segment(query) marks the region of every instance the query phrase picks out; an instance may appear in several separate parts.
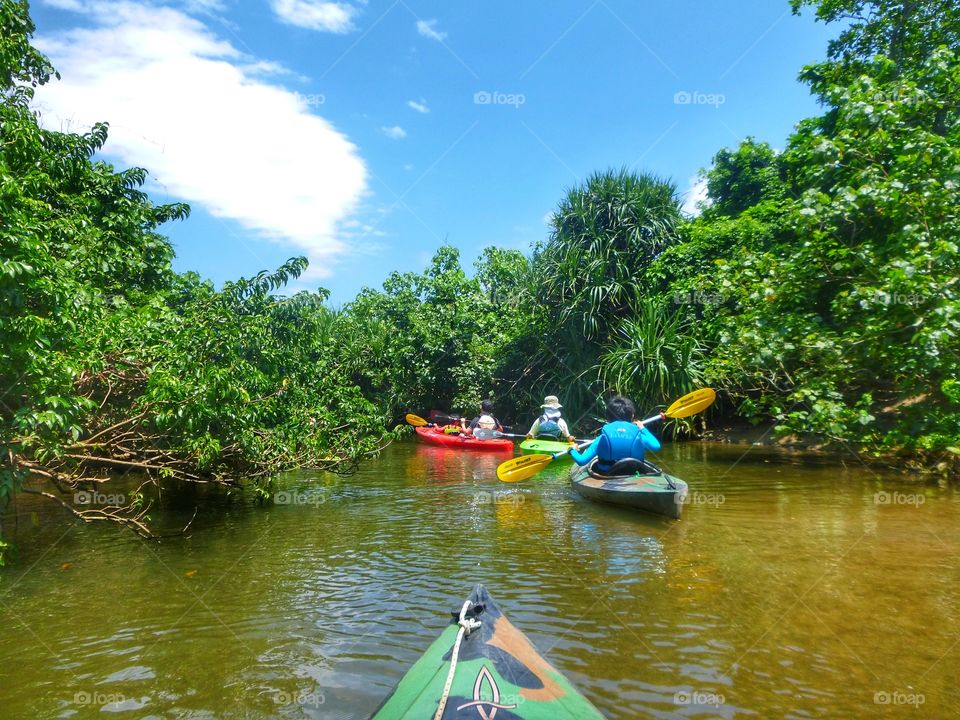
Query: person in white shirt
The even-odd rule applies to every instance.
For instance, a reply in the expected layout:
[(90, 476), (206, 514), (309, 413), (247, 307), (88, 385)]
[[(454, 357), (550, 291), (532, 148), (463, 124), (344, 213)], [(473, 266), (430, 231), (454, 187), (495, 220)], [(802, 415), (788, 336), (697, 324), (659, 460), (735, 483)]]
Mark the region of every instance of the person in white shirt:
[(541, 405), (542, 413), (534, 422), (527, 434), (528, 438), (542, 437), (560, 440), (574, 440), (565, 421), (562, 417), (561, 405), (557, 396), (549, 395), (544, 399), (544, 403)]
[(499, 421), (493, 414), (493, 402), (489, 399), (481, 401), (481, 414), (468, 423), (465, 419), (461, 420), (462, 428), (466, 434), (472, 434), (477, 428), (481, 428), (489, 430), (503, 431), (503, 427)]

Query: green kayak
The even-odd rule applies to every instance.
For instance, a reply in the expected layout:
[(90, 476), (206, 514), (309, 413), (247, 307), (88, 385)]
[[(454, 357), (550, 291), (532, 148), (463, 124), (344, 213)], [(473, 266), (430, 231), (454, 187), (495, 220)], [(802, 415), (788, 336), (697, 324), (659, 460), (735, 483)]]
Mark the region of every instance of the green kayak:
[(592, 471), (592, 464), (587, 466), (575, 465), (571, 471), (571, 484), (580, 495), (588, 499), (625, 506), (673, 518), (679, 519), (688, 491), (686, 482), (668, 474), (650, 462), (631, 460), (639, 466), (628, 474), (601, 475)]
[[(538, 653), (528, 640), (502, 613), (482, 585), (477, 585), (462, 608), (454, 612), (451, 623), (406, 674), (374, 715), (372, 720), (428, 720), (439, 717), (443, 720), (560, 720), (603, 719), (602, 714)], [(444, 703), (444, 689), (449, 681), (449, 690)], [(456, 663), (450, 678), (451, 661)]]
[(523, 452), (530, 453), (540, 453), (551, 454), (567, 450), (571, 447), (571, 443), (560, 441), (535, 438), (531, 439), (527, 439), (520, 443), (520, 447)]

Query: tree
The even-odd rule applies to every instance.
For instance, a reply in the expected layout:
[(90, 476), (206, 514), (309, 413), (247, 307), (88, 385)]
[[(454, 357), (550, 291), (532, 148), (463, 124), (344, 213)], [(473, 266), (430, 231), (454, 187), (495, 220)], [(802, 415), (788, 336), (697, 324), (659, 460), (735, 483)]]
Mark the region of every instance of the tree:
[[(796, 15), (805, 7), (814, 7), (818, 20), (845, 25), (837, 38), (831, 41), (828, 48), (828, 61), (803, 68), (802, 77), (811, 83), (812, 89), (821, 97), (829, 85), (842, 85), (865, 73), (875, 73), (880, 69), (892, 78), (922, 66), (936, 47), (960, 47), (960, 6), (953, 0), (791, 0), (791, 7)], [(890, 61), (882, 66), (870, 65), (877, 55)]]
[(646, 270), (658, 255), (677, 241), (676, 230), (681, 218), (676, 185), (648, 174), (637, 175), (622, 169), (594, 174), (583, 184), (569, 191), (553, 215), (550, 238), (534, 257), (534, 269), (539, 287), (538, 301), (550, 309), (560, 326), (571, 324), (582, 337), (594, 341), (605, 338), (634, 301), (643, 295), (643, 277)]
[(786, 191), (777, 155), (767, 143), (758, 143), (752, 138), (747, 138), (734, 152), (724, 148), (714, 156), (712, 166), (707, 175), (708, 196), (711, 202), (707, 210), (710, 215), (734, 216), (766, 200), (782, 200)]
[[(56, 76), (49, 62), (28, 43), (33, 29), (24, 2), (0, 1), (0, 132), (0, 487), (0, 502), (19, 490), (44, 495), (82, 520), (118, 522), (147, 537), (152, 533), (148, 521), (151, 490), (170, 482), (200, 482), (236, 486), (249, 481), (262, 492), (276, 472), (307, 465), (345, 473), (378, 448), (384, 436), (383, 417), (352, 382), (335, 355), (334, 321), (322, 291), (281, 298), (272, 294), (306, 268), (306, 259), (294, 258), (276, 270), (228, 284), (219, 292), (192, 274), (178, 275), (171, 270), (172, 246), (158, 231), (163, 222), (186, 218), (190, 209), (182, 204), (155, 206), (141, 189), (147, 173), (139, 167), (117, 172), (109, 164), (91, 159), (107, 143), (108, 127), (100, 123), (83, 135), (45, 131), (28, 105), (34, 87)], [(109, 505), (77, 505), (76, 494), (93, 488), (110, 497), (127, 496)], [(142, 482), (133, 493), (103, 493), (103, 488), (130, 472)]]
[(960, 129), (957, 99), (960, 95), (960, 61), (956, 52), (944, 49), (932, 53), (924, 65), (896, 74), (890, 72), (891, 59), (879, 58), (854, 82), (822, 88), (832, 116), (828, 128), (818, 121), (802, 123), (783, 154), (792, 185), (803, 194), (790, 204), (778, 237), (766, 248), (740, 248), (721, 268), (717, 287), (734, 298), (733, 312), (723, 320), (712, 371), (730, 387), (750, 397), (746, 411), (768, 411), (780, 420), (782, 431), (815, 432), (833, 440), (927, 452), (940, 459), (960, 442), (960, 412), (956, 390), (960, 364), (955, 348), (960, 344), (960, 297), (955, 284), (960, 271), (956, 208), (960, 203)]
[(518, 250), (507, 250), (491, 246), (484, 249), (479, 259), (475, 262), (476, 278), (492, 305), (505, 305), (516, 308), (527, 299), (530, 282), (531, 265), (529, 259)]

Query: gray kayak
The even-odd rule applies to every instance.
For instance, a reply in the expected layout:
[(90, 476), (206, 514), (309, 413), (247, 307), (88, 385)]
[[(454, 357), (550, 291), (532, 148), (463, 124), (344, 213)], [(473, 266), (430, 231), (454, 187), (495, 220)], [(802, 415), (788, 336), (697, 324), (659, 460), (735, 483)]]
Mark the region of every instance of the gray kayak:
[(602, 475), (592, 470), (592, 464), (587, 466), (574, 465), (570, 477), (573, 488), (582, 496), (591, 500), (629, 507), (676, 519), (680, 518), (688, 490), (687, 482), (666, 473), (651, 463), (634, 461), (637, 469), (628, 474)]

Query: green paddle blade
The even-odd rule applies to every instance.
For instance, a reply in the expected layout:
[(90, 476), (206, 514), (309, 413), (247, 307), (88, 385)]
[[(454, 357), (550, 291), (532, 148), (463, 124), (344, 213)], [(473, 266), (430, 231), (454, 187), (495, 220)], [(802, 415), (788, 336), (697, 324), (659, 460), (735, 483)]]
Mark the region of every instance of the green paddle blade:
[(554, 455), (544, 454), (533, 454), (518, 457), (500, 464), (497, 469), (497, 477), (504, 482), (518, 482), (533, 476), (548, 465), (554, 459)]
[(407, 423), (413, 426), (418, 427), (422, 427), (428, 425), (428, 422), (422, 418), (416, 415), (412, 414), (407, 414), (405, 417)]
[(701, 388), (680, 398), (669, 407), (664, 413), (667, 417), (674, 418), (682, 418), (690, 416), (699, 412), (707, 408), (714, 402), (716, 395), (715, 391), (710, 388)]

